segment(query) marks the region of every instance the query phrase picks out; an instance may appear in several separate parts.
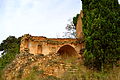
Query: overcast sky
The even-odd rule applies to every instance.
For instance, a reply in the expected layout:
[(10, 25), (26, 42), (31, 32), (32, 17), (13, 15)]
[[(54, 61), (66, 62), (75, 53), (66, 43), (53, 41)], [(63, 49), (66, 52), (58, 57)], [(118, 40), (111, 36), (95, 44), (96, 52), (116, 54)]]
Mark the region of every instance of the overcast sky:
[[(39, 36), (54, 37), (59, 37), (61, 36), (64, 31), (65, 33), (65, 28), (67, 24), (69, 21), (68, 20), (75, 16), (78, 13), (80, 13), (80, 11), (82, 8), (82, 4), (81, 0), (0, 0), (0, 42), (5, 39), (10, 35), (18, 37), (28, 33), (35, 36)], [(119, 1), (120, 3), (120, 0)]]
[(28, 33), (35, 36), (39, 36), (54, 37), (60, 37), (60, 36), (65, 30), (66, 24), (70, 22), (68, 20), (70, 19), (78, 13), (79, 13), (82, 8), (82, 5), (80, 0), (0, 0), (0, 42), (4, 39), (5, 39), (10, 35), (12, 35), (18, 37)]

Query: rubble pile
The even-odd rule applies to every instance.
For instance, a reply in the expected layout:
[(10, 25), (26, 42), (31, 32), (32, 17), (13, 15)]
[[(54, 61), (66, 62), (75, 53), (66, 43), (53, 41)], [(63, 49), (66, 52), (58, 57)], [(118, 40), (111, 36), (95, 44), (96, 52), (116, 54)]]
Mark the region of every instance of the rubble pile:
[(18, 55), (17, 55), (15, 60), (13, 60), (13, 62), (6, 67), (4, 71), (4, 76), (5, 80), (15, 80), (19, 78), (21, 79), (24, 78), (30, 74), (32, 70), (37, 70), (35, 71), (40, 73), (37, 75), (44, 76), (42, 77), (50, 75), (52, 76), (61, 77), (66, 70), (67, 72), (67, 69), (71, 67), (72, 64), (64, 62), (64, 61), (61, 57), (56, 54), (50, 54), (46, 56), (42, 55), (43, 54), (35, 55), (32, 54), (26, 52), (22, 53)]

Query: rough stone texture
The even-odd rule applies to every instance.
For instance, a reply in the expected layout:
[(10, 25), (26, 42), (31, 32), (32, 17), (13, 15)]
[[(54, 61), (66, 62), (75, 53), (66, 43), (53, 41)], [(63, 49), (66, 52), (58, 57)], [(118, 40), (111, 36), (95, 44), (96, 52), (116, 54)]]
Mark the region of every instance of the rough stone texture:
[(82, 39), (83, 38), (82, 25), (83, 12), (81, 9), (80, 15), (79, 15), (76, 27), (76, 38), (78, 39)]
[[(28, 51), (29, 53), (37, 55), (35, 54), (42, 54), (46, 55), (54, 53), (58, 53), (58, 52), (61, 48), (65, 48), (66, 49), (62, 50), (65, 54), (67, 52), (65, 51), (71, 50), (68, 48), (74, 49), (70, 51), (72, 52), (68, 54), (71, 54), (71, 56), (73, 52), (76, 56), (80, 56), (80, 51), (83, 47), (84, 48), (83, 42), (81, 40), (81, 42), (76, 39), (64, 38), (57, 39), (53, 38), (48, 38), (44, 37), (32, 36), (28, 34), (27, 34), (23, 36), (21, 42), (20, 48), (20, 52), (24, 52)], [(64, 47), (67, 46), (66, 48)]]
[(42, 54), (36, 55), (35, 55), (28, 53), (24, 52), (26, 53), (22, 53), (18, 55), (17, 55), (15, 60), (13, 60), (13, 62), (6, 67), (4, 71), (4, 79), (7, 80), (17, 80), (21, 79), (20, 80), (26, 77), (30, 74), (33, 69), (36, 70), (37, 73), (39, 70), (39, 74), (37, 74), (44, 77), (46, 76), (50, 76), (50, 75), (52, 76), (61, 77), (64, 73), (66, 71), (70, 68), (72, 64), (68, 63), (65, 63), (63, 59), (59, 56), (55, 54), (50, 54), (46, 56), (40, 55)]

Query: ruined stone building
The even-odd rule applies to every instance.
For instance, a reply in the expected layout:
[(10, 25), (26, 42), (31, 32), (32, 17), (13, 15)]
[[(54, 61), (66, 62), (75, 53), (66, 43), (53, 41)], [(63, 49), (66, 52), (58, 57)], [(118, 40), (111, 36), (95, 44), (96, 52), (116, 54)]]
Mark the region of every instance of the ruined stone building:
[(35, 54), (41, 54), (45, 55), (50, 54), (55, 54), (60, 53), (58, 54), (63, 56), (65, 55), (70, 56), (74, 55), (75, 56), (80, 56), (81, 50), (82, 48), (83, 50), (84, 46), (82, 39), (82, 19), (81, 19), (83, 15), (82, 11), (81, 11), (77, 22), (76, 31), (76, 37), (75, 39), (69, 38), (48, 38), (40, 36), (32, 36), (28, 34), (24, 35), (22, 38), (20, 48), (20, 52), (28, 51), (29, 53), (37, 55)]

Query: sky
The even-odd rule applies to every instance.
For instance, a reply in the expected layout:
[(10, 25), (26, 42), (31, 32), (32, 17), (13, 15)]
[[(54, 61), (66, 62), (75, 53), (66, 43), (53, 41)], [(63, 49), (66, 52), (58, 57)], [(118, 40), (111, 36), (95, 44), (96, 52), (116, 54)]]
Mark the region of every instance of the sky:
[(14, 36), (19, 37), (25, 34), (30, 34), (34, 36), (45, 36), (50, 38), (54, 38), (61, 37), (66, 30), (65, 29), (66, 25), (69, 23), (69, 19), (72, 19), (78, 13), (80, 13), (80, 11), (82, 8), (82, 2), (79, 0), (0, 0), (0, 42), (5, 39), (9, 36)]
[[(61, 37), (66, 30), (65, 29), (66, 25), (69, 23), (69, 19), (72, 19), (78, 13), (80, 13), (80, 11), (82, 8), (82, 4), (81, 0), (0, 0), (0, 43), (9, 36), (14, 36), (19, 37), (25, 34), (30, 34), (34, 36), (45, 36), (49, 38), (54, 38)], [(120, 0), (119, 1), (120, 3)]]

